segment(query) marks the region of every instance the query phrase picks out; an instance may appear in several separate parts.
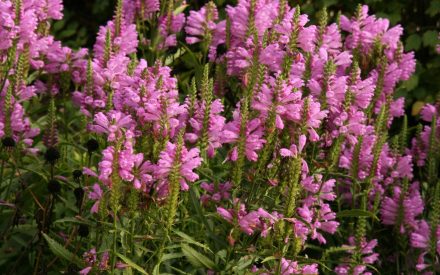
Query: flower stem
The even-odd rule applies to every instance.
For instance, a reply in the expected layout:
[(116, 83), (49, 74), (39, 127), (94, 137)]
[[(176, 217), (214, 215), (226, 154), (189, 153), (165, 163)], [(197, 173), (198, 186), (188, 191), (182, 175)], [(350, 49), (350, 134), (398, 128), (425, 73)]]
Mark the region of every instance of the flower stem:
[(0, 170), (0, 187), (3, 181), (3, 177), (5, 165), (5, 160), (3, 160), (1, 161)]

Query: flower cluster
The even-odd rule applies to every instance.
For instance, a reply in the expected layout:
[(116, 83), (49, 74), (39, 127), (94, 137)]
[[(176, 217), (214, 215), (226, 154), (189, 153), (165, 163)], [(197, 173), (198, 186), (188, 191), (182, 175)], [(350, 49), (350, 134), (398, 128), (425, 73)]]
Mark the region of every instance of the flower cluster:
[[(0, 60), (1, 64), (0, 83), (0, 131), (0, 137), (3, 147), (14, 147), (18, 145), (23, 146), (34, 153), (37, 149), (30, 149), (33, 144), (33, 139), (41, 130), (33, 126), (24, 106), (40, 92), (45, 92), (37, 82), (31, 84), (28, 79), (29, 74), (34, 70), (44, 74), (55, 74), (54, 77), (74, 66), (79, 57), (84, 56), (84, 52), (73, 54), (69, 48), (62, 47), (60, 42), (56, 41), (53, 36), (47, 34), (49, 20), (61, 20), (63, 6), (60, 0), (53, 0), (41, 2), (37, 1), (7, 1), (0, 3), (0, 18), (1, 26), (0, 31), (2, 39), (0, 43)], [(47, 89), (58, 90), (55, 79)]]
[[(197, 268), (206, 267), (209, 272), (276, 274), (317, 274), (325, 269), (340, 274), (370, 274), (389, 260), (399, 266), (404, 262), (408, 272), (438, 273), (440, 254), (440, 183), (439, 179), (440, 103), (427, 104), (420, 110), (420, 125), (412, 127), (405, 113), (405, 102), (395, 91), (415, 72), (414, 52), (405, 52), (401, 39), (403, 28), (370, 14), (367, 6), (359, 6), (354, 15), (335, 18), (325, 10), (320, 12), (317, 24), (283, 0), (240, 0), (224, 9), (210, 1), (197, 10), (188, 10), (186, 1), (118, 0), (114, 17), (99, 29), (93, 49), (71, 50), (48, 34), (51, 21), (62, 18), (62, 1), (6, 0), (0, 3), (0, 69), (0, 124), (1, 152), (9, 153), (17, 144), (31, 152), (42, 143), (47, 149), (45, 157), (51, 168), (37, 177), (50, 179), (50, 194), (42, 199), (31, 193), (37, 205), (38, 243), (49, 236), (57, 200), (66, 202), (62, 190), (73, 186), (61, 170), (74, 164), (84, 169), (74, 171), (75, 207), (65, 203), (76, 214), (70, 236), (62, 246), (46, 239), (50, 247), (81, 268), (80, 275), (129, 267), (143, 273), (186, 272), (184, 257)], [(27, 114), (31, 100), (47, 104), (47, 128), (42, 138), (30, 118), (42, 111)], [(35, 171), (32, 166), (12, 171), (10, 181), (20, 173), (20, 190), (13, 196), (16, 201), (27, 188), (21, 182), (21, 171)], [(90, 249), (79, 259), (66, 250), (82, 247), (85, 238)], [(35, 274), (39, 272), (43, 255), (41, 248), (37, 254)], [(68, 150), (58, 152), (59, 145), (72, 147), (72, 159), (66, 157)], [(391, 252), (387, 245), (390, 240), (401, 250)], [(57, 128), (59, 110), (63, 116), (63, 127)], [(3, 184), (4, 163), (2, 157), (0, 180)], [(15, 224), (20, 214), (18, 210), (13, 219)], [(67, 134), (58, 137), (59, 129)], [(72, 222), (67, 218), (57, 223)]]

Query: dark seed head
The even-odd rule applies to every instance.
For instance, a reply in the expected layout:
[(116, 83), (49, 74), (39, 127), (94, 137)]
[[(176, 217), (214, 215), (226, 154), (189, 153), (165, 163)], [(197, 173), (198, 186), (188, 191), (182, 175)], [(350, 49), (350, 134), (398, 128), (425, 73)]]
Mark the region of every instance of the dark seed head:
[(83, 224), (81, 224), (78, 229), (78, 232), (79, 236), (83, 237), (87, 237), (89, 234), (89, 229), (87, 225)]
[(99, 144), (97, 140), (95, 139), (91, 139), (87, 141), (86, 146), (89, 153), (91, 153), (98, 150), (99, 148)]
[(15, 147), (16, 143), (14, 139), (11, 137), (4, 137), (2, 140), (2, 145), (7, 148), (11, 148)]
[(83, 174), (81, 170), (74, 170), (72, 173), (73, 177), (75, 181), (79, 181)]
[(226, 44), (222, 43), (223, 44), (219, 44), (216, 49), (217, 55), (218, 57), (221, 56), (227, 52)]
[(61, 190), (61, 184), (56, 180), (50, 180), (48, 183), (48, 189), (51, 194), (55, 194), (60, 192)]
[(44, 157), (48, 163), (54, 164), (60, 157), (60, 153), (56, 148), (52, 147), (51, 147), (47, 149), (44, 155)]

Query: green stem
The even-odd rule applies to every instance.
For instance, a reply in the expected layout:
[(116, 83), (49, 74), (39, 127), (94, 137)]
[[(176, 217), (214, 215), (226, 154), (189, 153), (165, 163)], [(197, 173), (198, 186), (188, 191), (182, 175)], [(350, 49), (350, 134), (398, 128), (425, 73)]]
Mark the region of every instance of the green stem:
[(117, 249), (117, 212), (114, 212), (113, 227), (114, 232), (113, 233), (113, 244), (112, 251), (111, 268), (111, 274), (115, 274), (116, 257)]
[(5, 160), (2, 160), (0, 168), (0, 186), (1, 186), (3, 181), (3, 177), (5, 165)]
[[(12, 185), (12, 181), (15, 177), (16, 167), (14, 164), (13, 169), (11, 175), (9, 179), (9, 183), (8, 183), (6, 192), (5, 196), (5, 200), (7, 200), (9, 196), (10, 190), (10, 186)], [(2, 209), (4, 209), (3, 207)]]
[(131, 225), (130, 236), (130, 254), (134, 255), (134, 239), (135, 223), (134, 218), (133, 216), (131, 223), (132, 221)]

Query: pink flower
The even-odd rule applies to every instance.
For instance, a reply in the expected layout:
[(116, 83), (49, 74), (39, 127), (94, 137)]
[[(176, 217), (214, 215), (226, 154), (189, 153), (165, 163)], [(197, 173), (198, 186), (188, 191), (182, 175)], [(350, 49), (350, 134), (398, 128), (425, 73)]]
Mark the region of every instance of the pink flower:
[[(361, 243), (361, 252), (362, 256), (361, 261), (362, 259), (363, 264), (358, 265), (353, 268), (350, 267), (350, 265), (344, 263), (337, 266), (335, 269), (336, 274), (343, 275), (352, 273), (358, 275), (371, 275), (372, 273), (368, 271), (366, 265), (370, 265), (377, 261), (379, 256), (379, 253), (374, 253), (373, 249), (377, 246), (377, 240), (374, 239), (370, 241), (362, 240)], [(349, 246), (345, 246), (348, 248), (347, 252), (351, 254), (355, 253), (354, 249), (356, 246), (356, 242), (354, 237), (349, 237)]]
[(218, 19), (218, 13), (215, 5), (207, 4), (198, 11), (190, 11), (190, 15), (188, 16), (185, 28), (185, 32), (187, 33), (186, 42), (189, 44), (193, 44), (199, 42), (207, 34), (214, 31), (217, 27), (214, 21)]
[(181, 189), (185, 191), (189, 189), (187, 182), (193, 182), (199, 178), (198, 174), (192, 171), (201, 165), (202, 161), (199, 155), (199, 149), (195, 148), (187, 150), (185, 146), (182, 147), (181, 156), (180, 160), (175, 160), (177, 146), (169, 141), (166, 146), (165, 150), (160, 153), (159, 160), (154, 171), (154, 176), (159, 180), (159, 184), (156, 187), (160, 194), (160, 197), (166, 196), (168, 192), (169, 176), (171, 170), (174, 165), (179, 165), (180, 180)]
[(297, 261), (288, 260), (282, 257), (281, 262), (281, 274), (283, 275), (298, 274), (311, 275), (318, 274), (318, 266), (317, 264), (313, 264), (300, 266)]
[[(266, 142), (263, 138), (263, 128), (260, 120), (256, 118), (251, 120), (247, 123), (246, 132), (246, 139), (245, 154), (248, 160), (255, 161), (259, 158), (257, 152), (263, 148), (263, 144)], [(240, 136), (240, 123), (241, 119), (238, 108), (233, 114), (233, 121), (226, 124), (223, 133), (223, 139), (224, 143), (237, 143)], [(235, 161), (237, 158), (237, 152), (238, 148), (234, 146), (232, 153), (231, 160)]]
[(110, 177), (113, 171), (114, 151), (114, 147), (110, 146), (105, 149), (102, 152), (103, 157), (102, 158), (98, 165), (99, 169), (99, 177), (98, 175), (99, 180), (106, 184), (107, 185), (111, 185), (111, 181)]
[[(215, 149), (220, 148), (223, 142), (222, 138), (223, 130), (226, 119), (220, 114), (223, 110), (223, 105), (219, 99), (212, 101), (211, 105), (207, 130), (208, 134), (208, 146), (207, 151), (209, 157), (213, 157), (215, 153)], [(198, 140), (199, 140), (202, 134), (204, 117), (205, 113), (205, 102), (199, 102), (194, 106), (195, 110), (193, 117), (189, 118), (189, 123), (192, 131), (188, 131), (185, 135), (185, 138), (194, 144)]]
[(128, 21), (126, 22), (134, 23), (136, 18), (138, 17), (143, 20), (148, 20), (156, 12), (160, 10), (160, 0), (124, 0), (123, 3), (124, 18)]
[[(261, 121), (267, 120), (269, 114), (274, 106), (276, 106), (275, 111), (276, 112), (275, 123), (276, 128), (280, 129), (284, 129), (285, 125), (285, 121), (294, 120), (299, 120), (301, 113), (300, 111), (302, 106), (301, 97), (301, 92), (295, 92), (295, 88), (299, 88), (303, 83), (301, 79), (297, 79), (292, 77), (290, 81), (282, 81), (281, 85), (277, 85), (278, 79), (271, 77), (269, 77), (262, 86), (261, 90), (254, 98), (252, 104), (252, 108), (260, 112)], [(274, 130), (272, 129), (267, 129), (267, 131)]]
[(207, 194), (202, 195), (201, 198), (202, 203), (205, 205), (210, 201), (212, 201), (216, 203), (220, 202), (222, 200), (226, 200), (230, 198), (230, 191), (233, 185), (229, 182), (216, 184), (209, 184), (205, 182), (204, 182), (199, 186), (207, 192)]
[(420, 248), (425, 249), (429, 246), (430, 239), (431, 229), (428, 224), (425, 220), (421, 220), (418, 224), (416, 230), (412, 233), (411, 234), (410, 242), (412, 247)]
[[(172, 14), (169, 18), (168, 15), (161, 16), (159, 19), (159, 31), (161, 35), (164, 40), (161, 46), (162, 49), (175, 46), (177, 45), (176, 34), (176, 33), (180, 32), (183, 27), (185, 23), (185, 14), (181, 13), (176, 15)], [(168, 17), (171, 21), (172, 22), (168, 22)]]
[[(247, 212), (244, 204), (240, 204), (240, 209), (237, 214), (234, 209), (225, 209), (221, 207), (217, 207), (217, 213), (224, 219), (230, 223), (233, 223), (235, 216), (238, 220), (238, 223), (240, 227), (241, 231), (248, 235), (252, 235), (256, 231), (261, 231), (261, 236), (266, 237), (275, 224), (282, 216), (276, 212), (274, 212), (271, 214), (261, 208), (256, 211)], [(240, 203), (237, 200), (236, 203)]]
[(111, 112), (107, 114), (107, 115), (101, 112), (95, 115), (94, 122), (96, 123), (90, 127), (91, 131), (98, 133), (103, 133), (108, 135), (107, 141), (115, 141), (119, 138), (121, 138), (123, 133), (123, 129), (129, 129), (132, 124), (131, 115), (126, 115), (120, 112), (114, 111), (116, 112)]
[(233, 215), (230, 210), (225, 209), (221, 207), (218, 207), (217, 209), (217, 213), (223, 218), (227, 221), (231, 223), (233, 222)]
[(99, 61), (101, 65), (105, 66), (107, 64), (103, 64), (104, 60), (106, 34), (108, 30), (110, 32), (111, 42), (111, 46), (112, 54), (115, 55), (125, 56), (135, 52), (137, 48), (138, 44), (138, 40), (137, 36), (136, 25), (132, 24), (121, 24), (121, 29), (117, 37), (115, 31), (115, 21), (108, 21), (106, 26), (101, 26), (99, 30), (95, 45), (93, 49), (95, 56)]
[(267, 65), (270, 70), (275, 72), (279, 72), (283, 68), (281, 68), (285, 54), (286, 54), (280, 47), (278, 44), (271, 44), (266, 47), (262, 49), (259, 57), (259, 61), (263, 64)]
[(426, 104), (422, 109), (420, 113), (421, 117), (424, 121), (431, 122), (434, 115), (437, 115), (437, 111), (435, 106), (431, 104)]
[(283, 148), (280, 149), (280, 155), (284, 157), (295, 157), (299, 154), (301, 154), (306, 143), (306, 136), (304, 135), (300, 135), (298, 145), (298, 147), (294, 144), (293, 143), (289, 149)]

